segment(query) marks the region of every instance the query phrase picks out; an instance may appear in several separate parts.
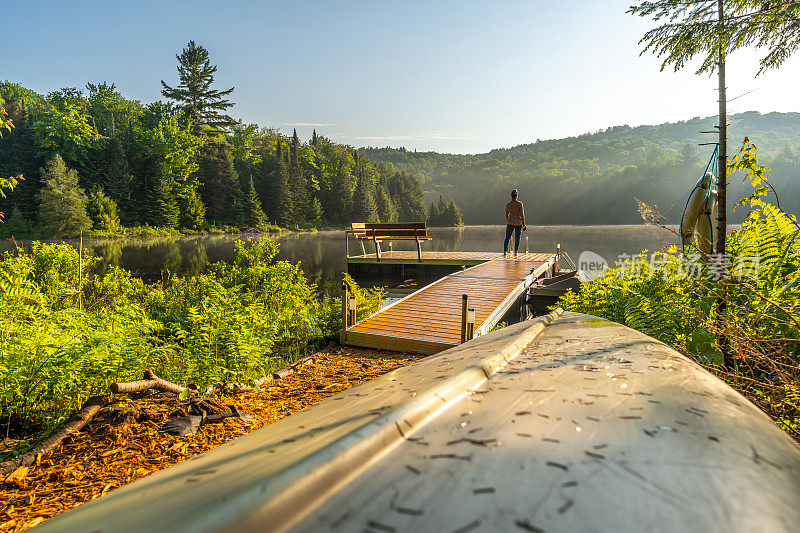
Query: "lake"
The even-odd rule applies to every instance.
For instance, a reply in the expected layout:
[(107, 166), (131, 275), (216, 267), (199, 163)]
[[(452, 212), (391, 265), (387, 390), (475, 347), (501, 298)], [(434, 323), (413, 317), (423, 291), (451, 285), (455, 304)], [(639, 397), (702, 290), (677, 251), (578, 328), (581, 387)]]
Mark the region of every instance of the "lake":
[[(131, 239), (125, 240), (84, 240), (84, 246), (100, 257), (104, 265), (119, 265), (148, 280), (160, 279), (162, 270), (184, 275), (199, 274), (211, 262), (232, 260), (235, 241), (248, 239), (243, 235), (205, 235), (197, 236)], [(526, 250), (525, 234), (528, 238), (528, 249), (532, 252), (554, 252), (558, 242), (576, 263), (583, 252), (594, 252), (611, 265), (622, 254), (636, 254), (643, 250), (657, 250), (668, 244), (677, 243), (677, 238), (665, 230), (644, 225), (625, 225), (621, 226), (529, 226), (521, 241), (520, 251)], [(276, 237), (259, 236), (255, 238), (277, 238), (282, 246), (278, 259), (301, 263), (305, 272), (321, 289), (330, 294), (338, 294), (343, 273), (346, 269), (344, 231), (335, 231), (308, 233), (292, 233)], [(423, 244), (423, 250), (450, 251), (501, 251), (506, 226), (468, 226), (461, 228), (432, 228), (428, 231), (434, 240)], [(394, 249), (413, 249), (413, 242), (394, 242)], [(351, 237), (350, 242), (351, 255), (360, 249)], [(10, 243), (0, 243), (0, 250), (8, 250)], [(78, 241), (67, 241), (76, 246)]]

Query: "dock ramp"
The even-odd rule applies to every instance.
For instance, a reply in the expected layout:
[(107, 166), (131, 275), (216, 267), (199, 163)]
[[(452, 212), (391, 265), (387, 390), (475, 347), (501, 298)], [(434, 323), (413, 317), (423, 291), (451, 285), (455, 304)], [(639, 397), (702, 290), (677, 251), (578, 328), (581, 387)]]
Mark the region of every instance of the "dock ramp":
[(480, 264), (446, 276), (382, 309), (370, 317), (346, 329), (344, 342), (350, 345), (428, 354), (433, 354), (457, 345), (461, 342), (462, 295), (467, 295), (469, 307), (475, 310), (474, 336), (485, 334), (498, 324), (507, 313), (518, 304), (518, 300), (536, 280), (555, 270), (556, 254), (530, 253), (517, 257), (509, 256), (492, 259)]

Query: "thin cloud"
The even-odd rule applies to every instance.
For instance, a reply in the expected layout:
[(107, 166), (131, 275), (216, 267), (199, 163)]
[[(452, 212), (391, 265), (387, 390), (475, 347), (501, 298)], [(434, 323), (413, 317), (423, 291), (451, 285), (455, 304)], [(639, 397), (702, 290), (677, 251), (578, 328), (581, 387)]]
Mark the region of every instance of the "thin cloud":
[(442, 134), (434, 133), (429, 134), (415, 135), (373, 136), (361, 136), (351, 137), (355, 140), (366, 141), (407, 141), (431, 139), (440, 140), (470, 140), (469, 138), (463, 137), (453, 137)]
[(291, 126), (312, 127), (321, 127), (334, 126), (334, 123), (318, 123), (298, 122), (293, 123), (285, 123), (281, 125), (286, 126)]

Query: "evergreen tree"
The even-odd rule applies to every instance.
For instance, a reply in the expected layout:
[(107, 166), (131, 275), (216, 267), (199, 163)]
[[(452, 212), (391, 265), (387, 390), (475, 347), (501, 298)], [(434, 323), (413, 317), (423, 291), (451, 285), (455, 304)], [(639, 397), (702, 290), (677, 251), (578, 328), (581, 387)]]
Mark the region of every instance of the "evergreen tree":
[(436, 205), (432, 202), (430, 206), (428, 211), (427, 222), (428, 226), (439, 226), (439, 213)]
[(193, 188), (186, 194), (178, 196), (177, 200), (177, 204), (180, 215), (179, 218), (179, 223), (182, 228), (193, 230), (201, 230), (205, 222), (205, 216), (206, 208), (196, 190)]
[(374, 200), (372, 192), (372, 187), (369, 179), (362, 173), (358, 176), (356, 187), (353, 196), (353, 204), (352, 217), (354, 221), (363, 222), (378, 222), (378, 215), (377, 206)]
[(310, 197), (308, 189), (308, 182), (304, 174), (302, 165), (300, 161), (299, 154), (300, 145), (297, 133), (295, 128), (293, 134), (290, 153), (290, 160), (289, 175), (292, 198), (292, 221), (294, 225), (299, 227), (308, 220), (311, 207)]
[(25, 218), (19, 207), (14, 206), (11, 216), (4, 220), (2, 224), (0, 224), (0, 236), (5, 237), (13, 237), (18, 239), (26, 237), (32, 233), (33, 227), (31, 223), (27, 220)]
[(163, 87), (162, 92), (164, 96), (177, 102), (182, 109), (186, 117), (202, 125), (206, 126), (209, 132), (221, 132), (237, 123), (223, 112), (235, 104), (224, 98), (233, 92), (234, 88), (220, 91), (212, 88), (214, 81), (214, 75), (217, 70), (217, 66), (211, 64), (209, 53), (205, 48), (196, 44), (192, 39), (177, 57), (180, 83), (174, 88), (161, 81)]
[(130, 208), (131, 194), (131, 184), (133, 180), (122, 143), (116, 135), (109, 139), (104, 156), (103, 182), (102, 185), (104, 189), (123, 209)]
[(265, 221), (265, 216), (251, 177), (248, 182), (247, 192), (244, 197), (243, 208), (243, 222), (245, 226), (252, 227), (259, 227), (263, 225)]
[(276, 159), (277, 163), (273, 182), (274, 186), (272, 193), (275, 216), (275, 222), (279, 225), (287, 228), (292, 226), (293, 220), (293, 199), (289, 181), (289, 175), (287, 165), (281, 147), (280, 139), (277, 146)]
[(389, 223), (396, 222), (398, 213), (396, 208), (392, 202), (386, 189), (380, 185), (375, 196), (378, 215), (380, 222)]
[(154, 226), (158, 227), (175, 228), (178, 224), (180, 213), (176, 197), (174, 193), (174, 185), (171, 179), (162, 176), (156, 183), (152, 191), (150, 204), (151, 206), (149, 220)]
[(447, 208), (447, 219), (446, 221), (448, 226), (458, 227), (463, 226), (462, 212), (455, 202), (451, 200)]
[(317, 136), (315, 128), (312, 132), (312, 134), (311, 145), (315, 147), (317, 146)]
[(106, 195), (100, 188), (90, 193), (87, 205), (87, 212), (93, 222), (93, 228), (106, 231), (117, 231), (120, 227), (120, 221), (117, 206), (113, 199)]
[(68, 169), (61, 157), (57, 154), (41, 171), (43, 187), (39, 194), (39, 214), (40, 224), (48, 235), (69, 237), (76, 236), (81, 232), (89, 229), (92, 223), (86, 212), (87, 196), (79, 186), (79, 180), (77, 172), (73, 169)]
[[(198, 166), (197, 176), (200, 186), (200, 193), (202, 200), (206, 207), (208, 217), (216, 221), (234, 220), (234, 201), (238, 199), (241, 203), (242, 194), (238, 176), (234, 168), (232, 146), (222, 137), (213, 137), (201, 148)], [(241, 207), (240, 203), (237, 208)]]
[(398, 208), (399, 215), (398, 219), (402, 222), (409, 222), (425, 220), (426, 214), (423, 192), (419, 182), (414, 176), (403, 172), (396, 172), (389, 180), (388, 187), (390, 196), (392, 200)]

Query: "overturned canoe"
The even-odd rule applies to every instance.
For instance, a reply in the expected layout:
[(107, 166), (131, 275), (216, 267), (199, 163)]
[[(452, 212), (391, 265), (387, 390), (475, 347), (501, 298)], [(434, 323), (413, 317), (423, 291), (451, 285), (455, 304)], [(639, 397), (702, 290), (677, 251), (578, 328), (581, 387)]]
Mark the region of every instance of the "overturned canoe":
[(585, 315), (566, 313), (517, 324), (394, 371), (188, 461), (148, 477), (44, 523), (42, 531), (364, 531), (791, 531), (800, 523), (800, 448), (761, 411), (718, 379), (662, 343), (623, 326)]

